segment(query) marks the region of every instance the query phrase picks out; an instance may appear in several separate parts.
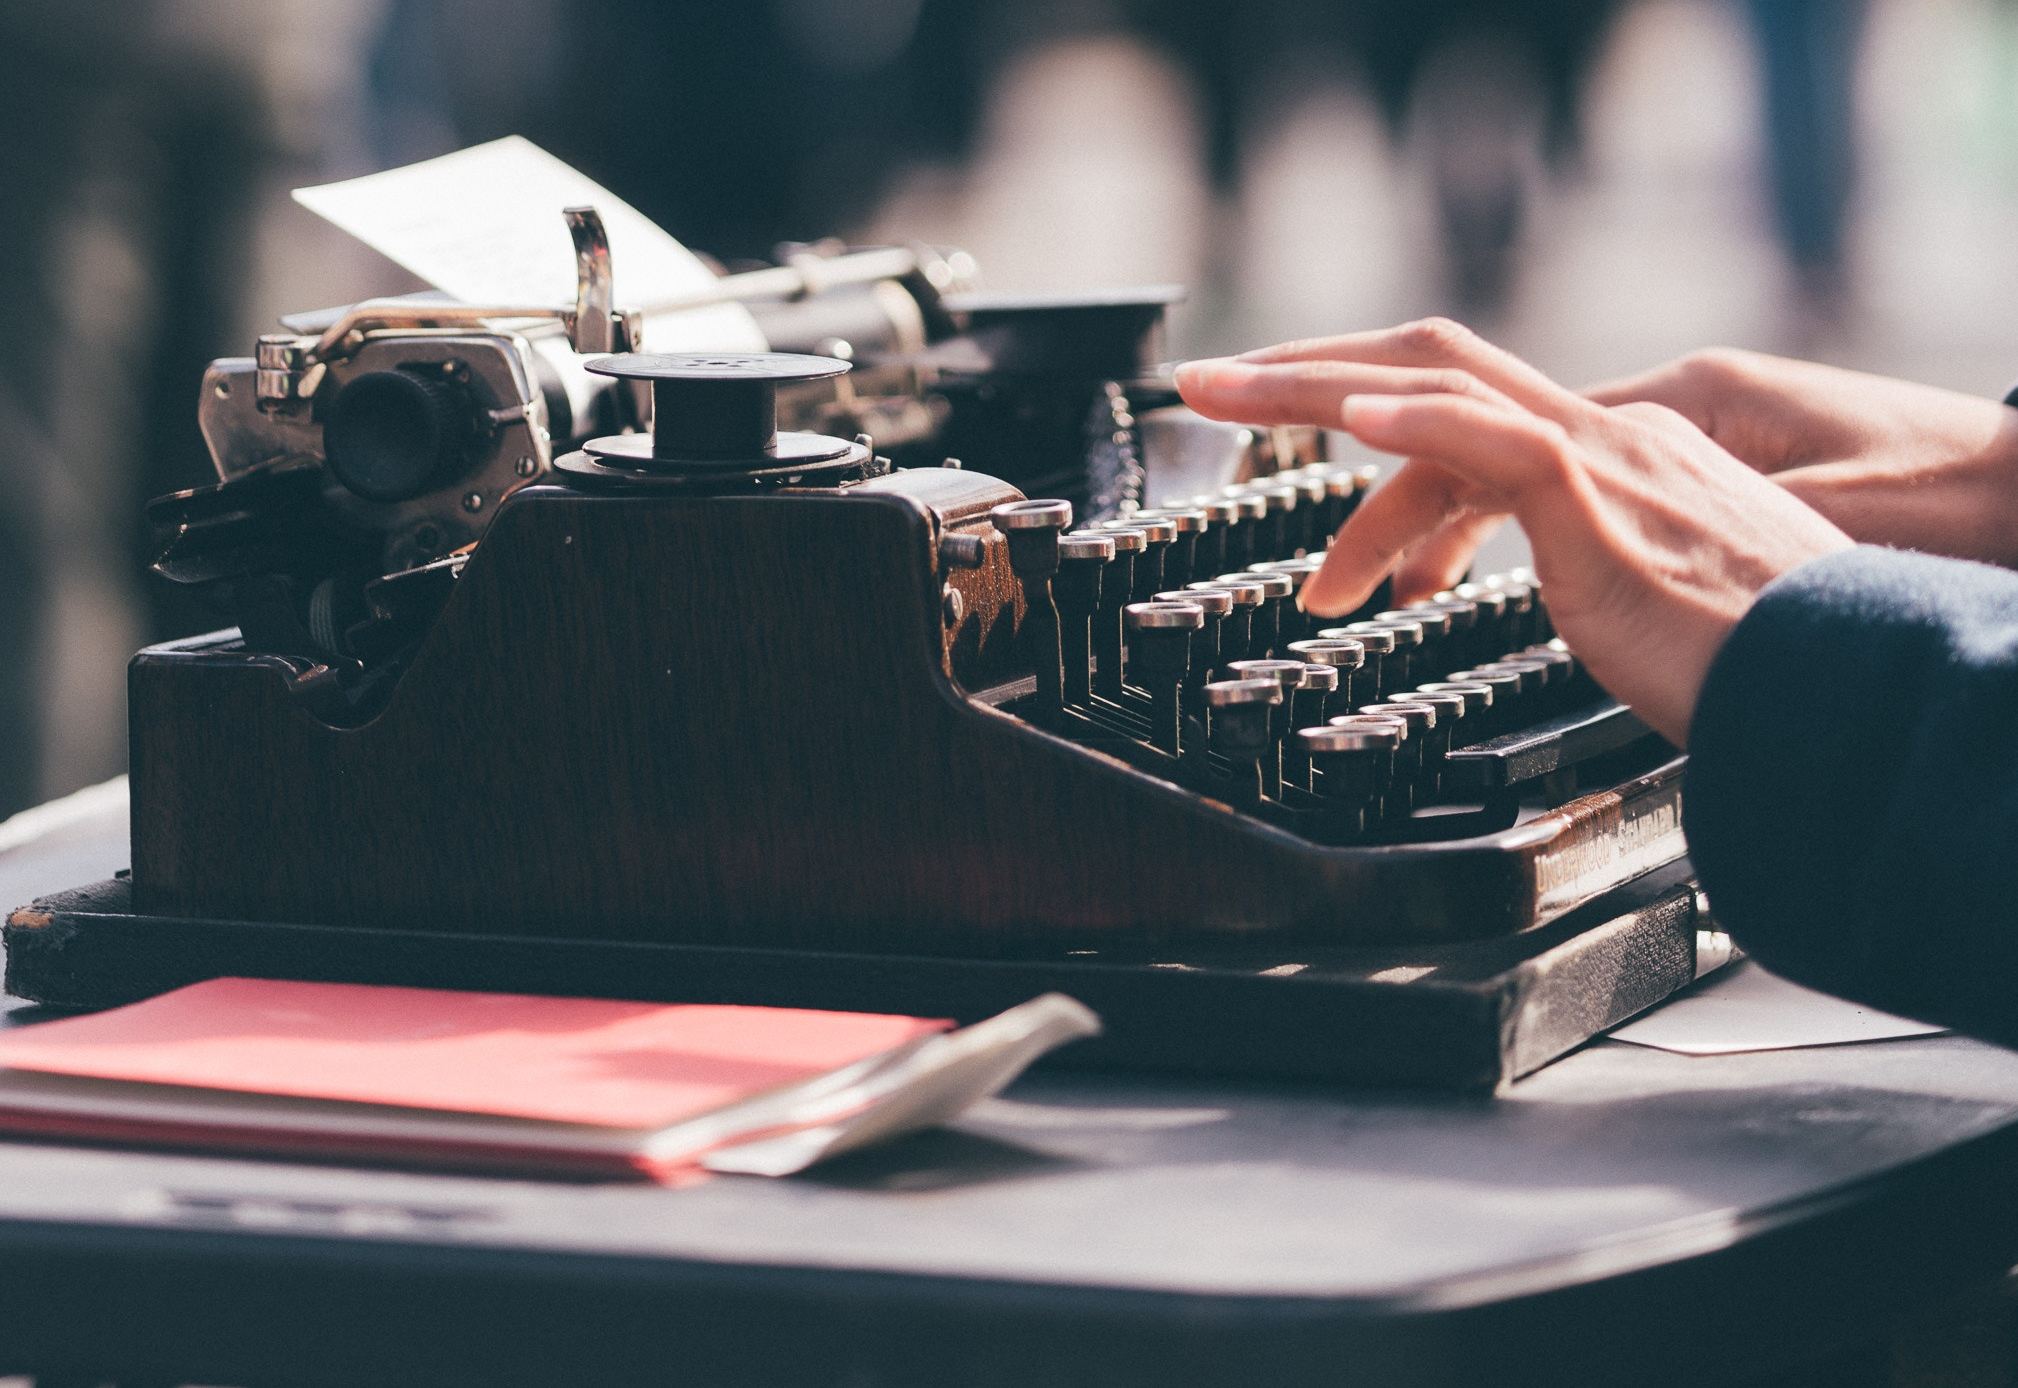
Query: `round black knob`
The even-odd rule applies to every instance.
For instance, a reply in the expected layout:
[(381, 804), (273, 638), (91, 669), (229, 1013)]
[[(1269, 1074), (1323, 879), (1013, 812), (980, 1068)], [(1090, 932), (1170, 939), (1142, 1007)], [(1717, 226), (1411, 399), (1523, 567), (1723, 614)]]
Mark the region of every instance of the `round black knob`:
[(335, 396), (324, 422), (324, 451), (329, 470), (349, 491), (374, 502), (399, 502), (422, 494), (449, 472), (466, 442), (456, 391), (447, 381), (404, 370), (366, 372), (345, 383)]
[(585, 362), (586, 369), (598, 374), (652, 383), (653, 427), (648, 455), (642, 457), (637, 443), (605, 449), (621, 440), (595, 440), (590, 449), (600, 455), (617, 454), (636, 464), (665, 466), (735, 463), (766, 465), (823, 455), (820, 447), (807, 448), (802, 439), (830, 446), (826, 453), (846, 447), (843, 442), (810, 435), (779, 436), (776, 426), (776, 390), (781, 384), (830, 378), (849, 371), (850, 363), (831, 357), (768, 353), (706, 354), (629, 353), (601, 357)]

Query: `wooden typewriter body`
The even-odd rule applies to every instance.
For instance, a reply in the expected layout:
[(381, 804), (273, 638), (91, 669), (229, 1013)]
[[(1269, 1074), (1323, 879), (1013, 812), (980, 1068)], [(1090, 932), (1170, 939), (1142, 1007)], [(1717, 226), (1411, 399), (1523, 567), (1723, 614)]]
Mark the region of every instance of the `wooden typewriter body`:
[[(359, 727), (326, 722), (295, 662), (236, 650), (230, 633), (144, 650), (130, 667), (134, 904), (152, 914), (473, 932), (960, 954), (1270, 934), (1363, 944), (1501, 934), (1530, 927), (1676, 854), (1678, 798), (1673, 769), (1657, 769), (1478, 838), (1364, 846), (1320, 845), (997, 707), (1019, 677), (1017, 629), (1024, 605), (988, 511), (1017, 493), (978, 473), (919, 469), (843, 487), (727, 496), (611, 496), (535, 487), (507, 503), (386, 707)], [(980, 568), (942, 568), (945, 536), (970, 535), (986, 548)]]

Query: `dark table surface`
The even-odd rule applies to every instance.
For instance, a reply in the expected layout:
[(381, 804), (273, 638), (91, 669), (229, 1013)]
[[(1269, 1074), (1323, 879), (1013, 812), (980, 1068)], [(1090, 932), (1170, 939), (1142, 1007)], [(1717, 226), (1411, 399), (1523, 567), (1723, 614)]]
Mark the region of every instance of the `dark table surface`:
[[(678, 1378), (702, 1382), (1468, 1382), (1685, 1381), (1765, 1368), (1869, 1335), (1910, 1306), (1995, 1275), (2018, 1258), (2018, 1055), (1957, 1037), (1696, 1058), (1601, 1041), (1490, 1099), (1301, 1089), (1060, 1073), (1031, 1076), (951, 1129), (795, 1179), (714, 1178), (686, 1188), (523, 1181), (0, 1141), (0, 1373), (49, 1364), (130, 1375), (147, 1368), (207, 1382), (524, 1382)], [(0, 830), (0, 894), (10, 902), (108, 875), (125, 861), (123, 801), (116, 791)]]

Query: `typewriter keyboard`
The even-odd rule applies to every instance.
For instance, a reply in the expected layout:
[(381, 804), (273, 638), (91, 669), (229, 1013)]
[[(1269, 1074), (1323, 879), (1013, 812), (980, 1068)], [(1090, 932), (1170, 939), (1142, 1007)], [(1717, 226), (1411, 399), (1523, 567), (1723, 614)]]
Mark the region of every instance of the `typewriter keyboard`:
[(1468, 837), (1509, 827), (1528, 815), (1673, 755), (1632, 713), (1603, 694), (1552, 630), (1536, 576), (1521, 569), (1391, 608), (1381, 596), (1347, 620), (1306, 615), (1295, 596), (1370, 483), (1372, 470), (1318, 464), (1075, 530), (1069, 502), (1026, 499), (997, 507), (990, 518), (1003, 535), (1027, 609), (1022, 632), (1033, 677), (991, 693), (985, 700), (1050, 731), (1324, 844), (1394, 843)]

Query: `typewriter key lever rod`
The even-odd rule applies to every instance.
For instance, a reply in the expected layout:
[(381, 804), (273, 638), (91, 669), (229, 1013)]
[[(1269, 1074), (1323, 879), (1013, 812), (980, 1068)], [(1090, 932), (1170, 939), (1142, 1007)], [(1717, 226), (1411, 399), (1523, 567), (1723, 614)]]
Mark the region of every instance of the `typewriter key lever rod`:
[(999, 504), (990, 513), (990, 520), (1006, 539), (1011, 568), (1023, 591), (1026, 609), (1023, 635), (1036, 682), (1037, 712), (1040, 720), (1056, 720), (1064, 700), (1064, 663), (1060, 616), (1053, 592), (1053, 579), (1061, 569), (1060, 536), (1072, 523), (1072, 505), (1066, 500), (1036, 499)]

